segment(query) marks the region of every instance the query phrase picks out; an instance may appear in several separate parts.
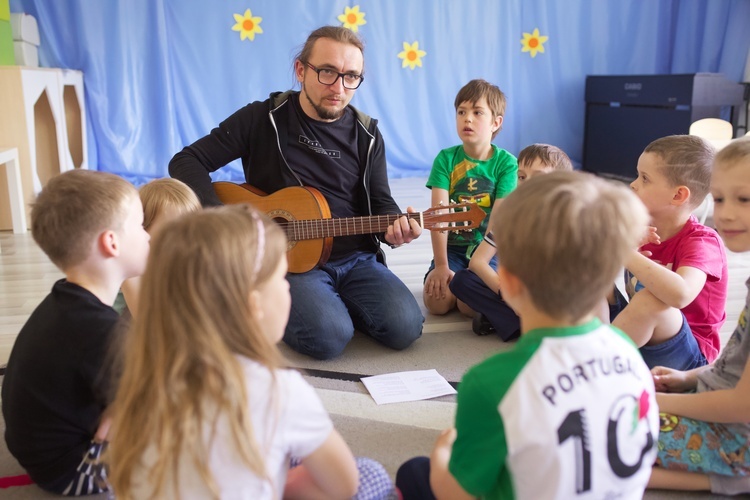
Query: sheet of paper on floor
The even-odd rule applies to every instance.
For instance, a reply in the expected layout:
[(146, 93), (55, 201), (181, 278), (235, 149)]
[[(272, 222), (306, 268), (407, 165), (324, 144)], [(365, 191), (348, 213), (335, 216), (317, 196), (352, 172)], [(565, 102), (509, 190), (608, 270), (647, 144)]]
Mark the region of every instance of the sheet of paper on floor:
[(456, 393), (455, 389), (434, 369), (428, 370), (408, 371), (365, 377), (361, 379), (375, 401), (378, 405), (392, 403), (423, 400)]

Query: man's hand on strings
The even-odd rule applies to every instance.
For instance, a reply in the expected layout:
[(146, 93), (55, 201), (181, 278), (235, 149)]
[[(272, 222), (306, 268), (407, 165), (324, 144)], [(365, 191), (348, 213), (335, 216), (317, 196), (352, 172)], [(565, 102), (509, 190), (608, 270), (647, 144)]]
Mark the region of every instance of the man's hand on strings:
[[(385, 236), (385, 241), (391, 245), (396, 247), (406, 243), (408, 243), (420, 236), (422, 232), (422, 228), (415, 219), (411, 219), (405, 216), (402, 216), (388, 226)], [(411, 207), (407, 207), (407, 213), (413, 213), (417, 212)]]

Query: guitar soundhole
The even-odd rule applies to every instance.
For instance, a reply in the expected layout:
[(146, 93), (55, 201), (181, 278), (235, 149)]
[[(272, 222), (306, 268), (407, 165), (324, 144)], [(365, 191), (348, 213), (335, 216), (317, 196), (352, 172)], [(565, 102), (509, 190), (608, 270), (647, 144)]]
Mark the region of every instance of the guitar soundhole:
[(294, 219), (293, 215), (289, 212), (285, 210), (281, 209), (276, 209), (271, 211), (266, 214), (270, 218), (284, 229), (287, 234), (287, 251), (291, 250), (296, 246), (297, 242), (292, 240), (289, 236), (288, 232), (289, 230), (287, 226), (289, 221), (293, 221)]

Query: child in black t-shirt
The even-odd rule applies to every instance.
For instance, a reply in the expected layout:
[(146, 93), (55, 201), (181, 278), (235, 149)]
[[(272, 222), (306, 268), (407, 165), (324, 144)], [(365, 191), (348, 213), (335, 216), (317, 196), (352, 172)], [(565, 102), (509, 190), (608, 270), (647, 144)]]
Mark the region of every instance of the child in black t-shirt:
[(119, 316), (111, 306), (124, 279), (141, 274), (144, 270), (149, 246), (149, 237), (143, 227), (143, 210), (136, 188), (118, 176), (97, 171), (73, 170), (52, 178), (32, 205), (32, 237), (51, 260), (66, 276), (54, 284), (51, 292), (34, 311), (18, 335), (8, 362), (2, 388), (2, 410), (6, 425), (5, 440), (11, 453), (27, 471), (32, 480), (45, 490), (64, 495), (80, 495), (102, 492), (108, 488), (98, 459), (105, 445), (109, 424), (105, 414), (109, 401), (109, 347)]

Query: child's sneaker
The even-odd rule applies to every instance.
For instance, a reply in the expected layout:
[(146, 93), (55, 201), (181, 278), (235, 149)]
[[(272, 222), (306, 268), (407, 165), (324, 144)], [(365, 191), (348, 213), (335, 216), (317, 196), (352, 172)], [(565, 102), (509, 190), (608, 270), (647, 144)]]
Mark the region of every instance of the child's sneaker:
[(477, 313), (472, 322), (472, 331), (476, 334), (482, 336), (493, 334), (497, 333), (495, 329), (487, 318), (487, 317), (480, 313)]

